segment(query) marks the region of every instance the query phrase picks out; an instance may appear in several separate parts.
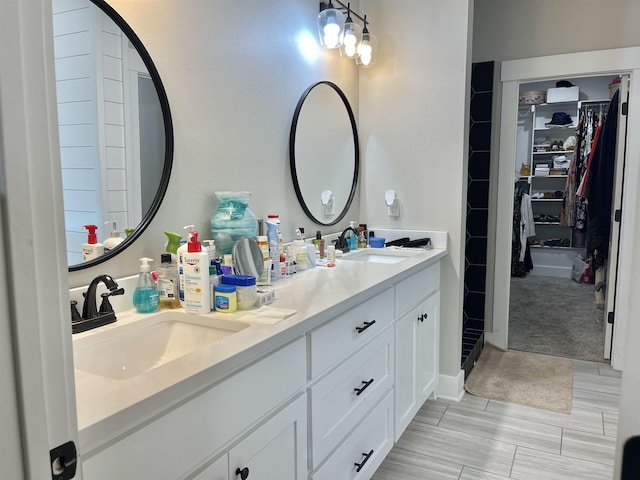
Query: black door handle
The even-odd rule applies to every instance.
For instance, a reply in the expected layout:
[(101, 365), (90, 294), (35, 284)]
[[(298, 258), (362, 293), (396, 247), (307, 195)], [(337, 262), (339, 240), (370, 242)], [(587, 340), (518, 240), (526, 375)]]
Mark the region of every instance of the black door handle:
[(354, 463), (354, 464), (357, 468), (356, 467), (356, 472), (360, 472), (360, 471), (365, 465), (371, 456), (374, 452), (373, 448), (372, 450), (371, 450), (367, 453), (362, 453), (363, 456), (364, 454), (364, 458), (361, 463)]
[(363, 386), (362, 386), (359, 388), (354, 388), (355, 393), (356, 391), (356, 396), (358, 396), (363, 393), (366, 389), (370, 385), (374, 382), (374, 378), (369, 379), (371, 380), (366, 381), (362, 381)]
[(373, 320), (369, 322), (367, 321), (363, 322), (363, 324), (362, 326), (358, 326), (356, 327), (356, 331), (357, 333), (361, 333), (371, 326), (376, 323), (376, 320)]

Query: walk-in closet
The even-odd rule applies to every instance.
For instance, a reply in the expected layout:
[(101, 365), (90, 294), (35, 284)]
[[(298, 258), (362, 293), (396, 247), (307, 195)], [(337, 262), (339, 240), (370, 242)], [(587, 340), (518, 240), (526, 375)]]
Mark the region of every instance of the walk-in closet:
[(516, 147), (510, 294), (509, 305), (508, 345), (510, 349), (602, 362), (610, 358), (612, 308), (615, 291), (615, 272), (618, 260), (618, 226), (614, 218), (619, 205), (624, 167), (625, 104), (628, 78), (622, 74), (579, 78), (570, 78), (520, 84)]

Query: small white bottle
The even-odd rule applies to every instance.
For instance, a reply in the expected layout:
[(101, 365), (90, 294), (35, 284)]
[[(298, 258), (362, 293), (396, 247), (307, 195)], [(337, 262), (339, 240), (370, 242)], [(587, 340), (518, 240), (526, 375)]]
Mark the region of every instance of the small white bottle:
[(308, 269), (308, 263), (307, 248), (303, 239), (293, 240), (294, 255), (295, 253), (296, 268), (298, 272)]
[(82, 244), (82, 260), (83, 262), (91, 260), (99, 257), (104, 254), (104, 249), (103, 244), (99, 243), (97, 239), (96, 231), (98, 227), (95, 225), (85, 225), (82, 227), (88, 230), (88, 237), (87, 242)]
[(125, 240), (120, 236), (120, 231), (119, 233), (116, 228), (118, 222), (114, 221), (108, 221), (104, 223), (106, 225), (110, 223), (112, 224), (112, 230), (110, 236), (104, 240), (103, 244), (104, 250), (104, 254), (111, 250), (117, 246)]
[(205, 314), (211, 312), (209, 284), (209, 259), (207, 251), (202, 249), (202, 245), (198, 240), (198, 232), (192, 230), (189, 242), (187, 244), (187, 252), (183, 254), (184, 289), (185, 303), (185, 308), (188, 313), (192, 313)]
[[(179, 297), (179, 301), (182, 307), (185, 307), (184, 286), (184, 281), (183, 260), (182, 255), (188, 252), (188, 242), (181, 245), (177, 250), (177, 261), (178, 275)], [(188, 231), (188, 239), (190, 239), (193, 231), (195, 227), (194, 225), (188, 225), (183, 228)]]

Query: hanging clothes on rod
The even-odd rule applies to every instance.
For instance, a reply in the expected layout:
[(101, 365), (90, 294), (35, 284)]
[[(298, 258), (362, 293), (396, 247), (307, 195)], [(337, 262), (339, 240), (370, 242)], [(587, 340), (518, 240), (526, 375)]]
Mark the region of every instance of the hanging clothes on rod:
[(528, 237), (535, 236), (535, 230), (530, 197), (527, 192), (528, 188), (527, 179), (516, 182), (514, 192), (513, 226), (512, 245), (511, 272), (511, 276), (516, 277), (524, 277), (533, 267)]
[(618, 122), (619, 92), (616, 92), (611, 100), (602, 129), (601, 139), (597, 146), (590, 169), (590, 174), (587, 179), (584, 193), (587, 199), (588, 222), (587, 235), (587, 254), (591, 256), (596, 250), (605, 260), (608, 256), (609, 240), (611, 229), (611, 212), (612, 208), (616, 154)]

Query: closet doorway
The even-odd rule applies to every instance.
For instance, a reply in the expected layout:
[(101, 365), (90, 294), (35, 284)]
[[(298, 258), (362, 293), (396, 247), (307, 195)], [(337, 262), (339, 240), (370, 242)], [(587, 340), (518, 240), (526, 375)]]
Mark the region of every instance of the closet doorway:
[[(626, 49), (578, 53), (503, 62), (501, 72), (502, 92), (500, 144), (496, 189), (495, 204), (495, 251), (491, 252), (494, 258), (493, 302), (487, 316), (491, 324), (487, 325), (486, 340), (505, 349), (509, 344), (509, 302), (511, 286), (511, 263), (514, 201), (514, 187), (516, 179), (515, 160), (518, 156), (516, 143), (519, 106), (520, 85), (546, 81), (551, 82), (574, 78), (605, 77), (610, 79), (619, 74), (629, 75), (629, 99), (635, 91), (640, 91), (640, 48)], [(631, 314), (628, 300), (632, 294), (629, 280), (632, 275), (628, 262), (620, 261), (617, 273), (613, 270), (618, 279), (615, 298), (608, 300), (615, 315), (615, 326), (611, 351), (613, 368), (622, 369), (626, 323)], [(634, 204), (638, 200), (639, 166), (629, 161), (621, 188), (628, 194), (622, 198), (622, 229), (618, 244), (621, 258), (630, 255), (634, 248), (634, 238), (635, 220), (626, 212), (633, 212)], [(628, 140), (620, 142), (620, 150), (625, 150), (628, 158), (640, 158), (640, 140), (629, 134)], [(640, 106), (629, 100), (628, 131), (640, 130)]]
[[(616, 171), (621, 179), (623, 172), (626, 116), (621, 115), (619, 105), (626, 100), (628, 76), (617, 75), (562, 79), (520, 84), (516, 146), (512, 250), (509, 307), (509, 349), (547, 354), (581, 360), (605, 362), (610, 358), (611, 328), (607, 329), (607, 312), (613, 310), (612, 303), (605, 305), (615, 290), (615, 270), (617, 266), (617, 237), (611, 230), (618, 226), (610, 220), (613, 204), (619, 204), (622, 182), (616, 182)], [(608, 283), (606, 273), (610, 271), (614, 274)], [(617, 146), (619, 128), (621, 147)]]

